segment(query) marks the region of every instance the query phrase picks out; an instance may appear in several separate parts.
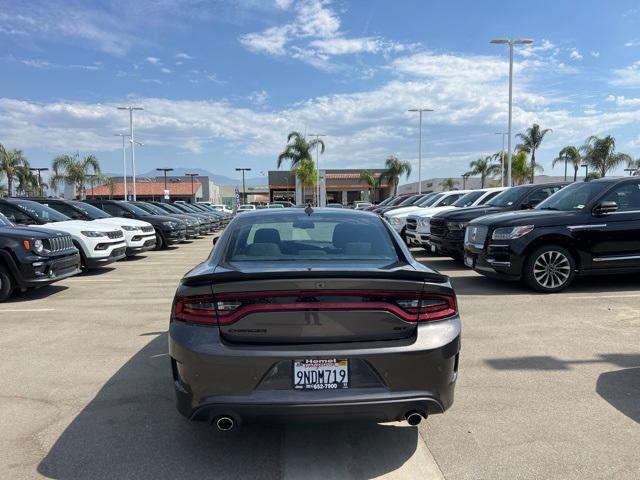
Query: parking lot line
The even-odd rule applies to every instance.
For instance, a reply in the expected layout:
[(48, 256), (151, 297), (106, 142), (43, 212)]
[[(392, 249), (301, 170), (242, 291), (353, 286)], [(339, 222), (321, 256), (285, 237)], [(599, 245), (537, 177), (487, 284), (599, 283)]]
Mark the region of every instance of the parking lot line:
[(55, 311), (55, 309), (53, 308), (41, 308), (39, 309), (0, 309), (0, 313), (20, 313), (39, 312), (46, 312)]
[(640, 294), (632, 294), (606, 295), (600, 294), (596, 295), (590, 294), (579, 296), (564, 296), (561, 298), (567, 299), (578, 300), (589, 299), (600, 300), (604, 299), (629, 298), (640, 298)]

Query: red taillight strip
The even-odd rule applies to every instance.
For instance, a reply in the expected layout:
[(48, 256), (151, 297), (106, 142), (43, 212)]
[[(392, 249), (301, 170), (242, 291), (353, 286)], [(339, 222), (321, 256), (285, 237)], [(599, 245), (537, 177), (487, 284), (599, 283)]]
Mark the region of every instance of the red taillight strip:
[[(322, 311), (367, 311), (372, 310), (389, 312), (408, 322), (416, 322), (438, 320), (452, 316), (457, 312), (457, 308), (455, 296), (440, 294), (421, 294), (417, 292), (395, 291), (357, 291), (343, 290), (329, 291), (325, 290), (317, 291), (290, 291), (216, 294), (215, 296), (196, 296), (177, 299), (174, 311), (175, 318), (196, 323), (228, 325), (249, 314), (261, 312)], [(236, 310), (227, 312), (217, 311), (217, 322), (216, 311), (208, 308), (204, 309), (193, 308), (187, 305), (202, 303), (213, 304), (218, 301), (246, 300), (255, 298), (310, 297), (331, 297), (329, 296), (350, 297), (358, 296), (365, 297), (383, 297), (389, 299), (418, 299), (423, 300), (436, 299), (444, 301), (446, 305), (434, 305), (426, 307), (404, 309), (392, 303), (383, 301), (367, 302), (306, 302), (263, 304), (264, 303), (243, 305)]]

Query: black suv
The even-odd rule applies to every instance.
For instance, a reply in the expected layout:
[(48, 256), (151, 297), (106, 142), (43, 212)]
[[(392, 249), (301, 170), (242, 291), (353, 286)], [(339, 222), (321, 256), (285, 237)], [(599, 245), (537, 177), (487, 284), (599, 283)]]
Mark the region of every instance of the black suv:
[(74, 245), (71, 237), (68, 233), (42, 229), (35, 227), (15, 227), (4, 215), (0, 214), (0, 302), (6, 300), (16, 288), (24, 289), (44, 286), (76, 274), (80, 272), (81, 260), (79, 253)]
[(640, 271), (640, 178), (632, 177), (623, 179), (604, 179), (583, 183), (575, 183), (565, 188), (530, 211), (486, 216), (471, 222), (467, 228), (465, 243), (465, 263), (480, 273), (490, 276), (509, 279), (523, 279), (530, 287), (543, 292), (555, 292), (567, 288), (576, 274), (619, 273), (628, 273)]
[(156, 249), (160, 249), (164, 247), (179, 243), (185, 240), (186, 232), (186, 225), (182, 220), (167, 216), (161, 216), (153, 215), (126, 201), (97, 199), (99, 200), (85, 200), (85, 202), (98, 208), (108, 213), (113, 216), (136, 219), (144, 221), (153, 225), (156, 233)]
[(531, 209), (547, 198), (555, 193), (569, 183), (556, 183), (523, 185), (510, 188), (499, 194), (482, 206), (458, 209), (437, 214), (432, 217), (430, 223), (430, 235), (429, 242), (433, 251), (458, 259), (462, 259), (464, 252), (464, 234), (466, 226), (471, 220), (490, 214), (509, 211)]

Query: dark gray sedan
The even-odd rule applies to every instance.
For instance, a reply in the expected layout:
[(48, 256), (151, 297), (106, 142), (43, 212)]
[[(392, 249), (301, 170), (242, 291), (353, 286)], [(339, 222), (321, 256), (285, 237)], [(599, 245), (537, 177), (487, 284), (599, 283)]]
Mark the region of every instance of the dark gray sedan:
[(178, 410), (189, 419), (207, 421), (226, 431), (245, 421), (284, 420), (366, 419), (373, 421), (405, 420), (414, 426), (430, 414), (443, 413), (452, 403), (458, 367), (461, 326), (454, 292), (447, 278), (415, 261), (397, 234), (377, 215), (348, 209), (265, 209), (240, 215), (230, 223), (207, 260), (186, 274), (178, 286), (171, 314), (169, 346)]

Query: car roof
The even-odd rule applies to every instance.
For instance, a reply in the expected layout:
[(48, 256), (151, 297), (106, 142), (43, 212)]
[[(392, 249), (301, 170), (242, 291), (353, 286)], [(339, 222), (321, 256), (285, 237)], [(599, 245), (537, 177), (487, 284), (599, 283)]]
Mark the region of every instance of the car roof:
[(267, 215), (275, 217), (282, 217), (306, 215), (312, 220), (315, 212), (327, 215), (327, 214), (346, 219), (347, 218), (357, 218), (364, 215), (376, 218), (380, 218), (376, 213), (350, 209), (322, 208), (318, 208), (312, 207), (312, 211), (310, 215), (305, 212), (306, 209), (291, 207), (287, 207), (280, 209), (262, 209), (247, 213), (242, 215), (242, 218), (251, 218), (263, 215)]

